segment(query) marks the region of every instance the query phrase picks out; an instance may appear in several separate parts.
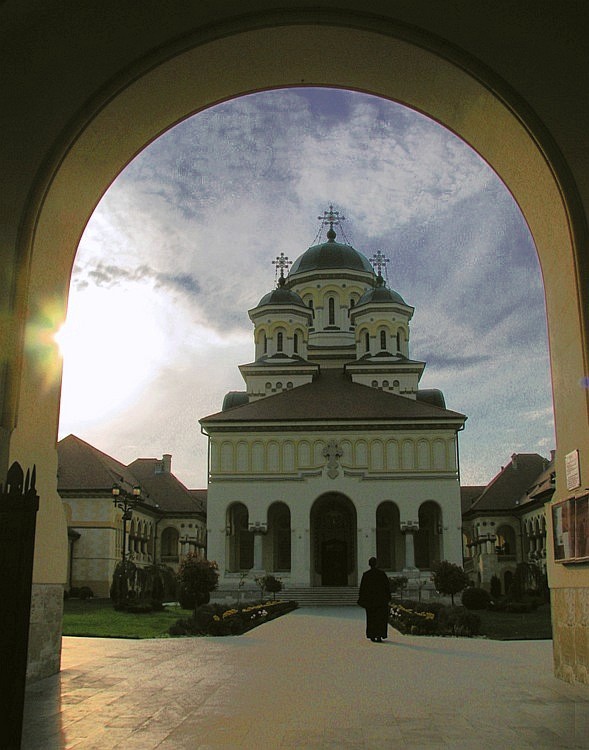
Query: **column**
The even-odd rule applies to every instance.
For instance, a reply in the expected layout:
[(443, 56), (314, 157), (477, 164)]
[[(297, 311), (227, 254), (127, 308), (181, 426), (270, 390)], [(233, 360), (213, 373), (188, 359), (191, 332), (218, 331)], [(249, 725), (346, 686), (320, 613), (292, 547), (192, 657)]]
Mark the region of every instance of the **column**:
[(254, 531), (254, 560), (253, 571), (260, 571), (264, 570), (263, 565), (263, 534), (259, 531)]
[(417, 522), (407, 521), (409, 522), (401, 522), (400, 527), (405, 536), (405, 566), (404, 571), (416, 571), (414, 541), (414, 533), (419, 530), (419, 526)]
[(308, 550), (308, 542), (309, 530), (304, 528), (299, 527), (291, 529), (291, 566), (290, 579), (292, 587), (305, 586), (309, 586), (309, 572), (310, 566)]

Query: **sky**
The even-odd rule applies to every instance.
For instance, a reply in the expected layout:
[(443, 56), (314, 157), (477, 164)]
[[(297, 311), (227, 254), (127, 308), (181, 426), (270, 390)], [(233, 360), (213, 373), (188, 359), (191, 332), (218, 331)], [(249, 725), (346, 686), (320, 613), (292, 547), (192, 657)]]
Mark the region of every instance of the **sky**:
[(293, 261), (315, 242), (320, 216), (331, 204), (347, 217), (343, 227), (347, 241), (369, 258), (379, 249), (388, 257), (387, 282), (416, 310), (411, 324), (410, 357), (428, 363), (419, 387), (442, 389), (448, 408), (469, 416), (460, 438), (460, 463), (462, 484), (487, 484), (515, 452), (537, 452), (548, 458), (554, 438), (543, 285), (534, 243), (517, 204), (496, 174), (466, 143), (432, 120), (398, 104), (368, 95), (338, 90), (303, 88), (263, 92), (228, 101), (183, 121), (144, 149), (118, 176), (99, 203), (81, 238), (72, 275), (67, 321), (59, 335), (64, 361), (59, 437), (74, 434), (122, 462), (172, 453), (172, 471), (189, 488), (206, 487), (207, 443), (197, 420), (220, 410), (225, 392), (245, 389), (237, 365), (253, 361), (253, 326), (246, 313), (276, 284), (272, 260), (283, 251)]

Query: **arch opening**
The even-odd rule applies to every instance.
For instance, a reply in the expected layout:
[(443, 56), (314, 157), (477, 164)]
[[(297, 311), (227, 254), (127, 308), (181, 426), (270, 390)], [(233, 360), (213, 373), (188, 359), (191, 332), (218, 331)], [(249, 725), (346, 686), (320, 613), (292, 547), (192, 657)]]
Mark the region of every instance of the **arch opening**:
[[(174, 53), (165, 45), (158, 49), (159, 59), (140, 60), (114, 82), (111, 90), (104, 89), (72, 126), (70, 138), (63, 136), (53, 155), (51, 172), (29, 192), (34, 196), (22, 224), (20, 252), (24, 282), (17, 299), (15, 319), (31, 327), (48, 297), (58, 301), (57, 317), (63, 316), (71, 266), (81, 232), (96, 203), (113, 178), (137, 151), (176, 121), (215, 102), (255, 90), (300, 84), (301, 76), (320, 85), (347, 86), (400, 101), (439, 120), (470, 143), (495, 169), (514, 195), (530, 227), (544, 271), (550, 335), (559, 464), (557, 475), (564, 477), (564, 455), (579, 447), (584, 461), (589, 455), (587, 392), (576, 386), (587, 373), (588, 332), (585, 319), (589, 308), (580, 250), (585, 228), (577, 210), (577, 194), (542, 128), (520, 103), (501, 93), (501, 85), (471, 67), (471, 60), (450, 59), (456, 53), (436, 49), (433, 39), (411, 44), (397, 28), (378, 27), (374, 20), (342, 19), (342, 26), (286, 25), (253, 30), (242, 27), (240, 33), (194, 42), (192, 48)], [(40, 495), (44, 498), (39, 527), (34, 580), (39, 583), (64, 581), (66, 551), (59, 542), (66, 535), (55, 487), (54, 431), (59, 404), (59, 388), (53, 385), (40, 410), (33, 407), (47, 370), (36, 371), (33, 362), (22, 358), (24, 336), (20, 338), (5, 402), (10, 430), (3, 434), (3, 455), (15, 457), (25, 465), (37, 464)], [(552, 584), (561, 588), (583, 582), (578, 570), (552, 570)], [(268, 50), (281, 49), (283, 63), (278, 67)], [(558, 484), (555, 500), (564, 498), (564, 487)], [(193, 84), (196, 76), (203, 84), (196, 93)]]
[(315, 501), (311, 509), (311, 538), (312, 542), (311, 559), (311, 586), (336, 586), (336, 587), (357, 585), (357, 553), (356, 544), (357, 530), (356, 511), (354, 505), (346, 496), (339, 493), (328, 493)]

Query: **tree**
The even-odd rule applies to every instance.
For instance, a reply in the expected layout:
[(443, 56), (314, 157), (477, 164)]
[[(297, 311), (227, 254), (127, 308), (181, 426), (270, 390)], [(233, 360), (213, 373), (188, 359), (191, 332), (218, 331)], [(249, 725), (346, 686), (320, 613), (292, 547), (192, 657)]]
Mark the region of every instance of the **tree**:
[(267, 575), (265, 582), (265, 589), (273, 595), (273, 600), (275, 600), (276, 594), (281, 591), (283, 587), (282, 582), (278, 579), (271, 575)]
[(217, 562), (198, 558), (195, 553), (189, 553), (181, 563), (177, 576), (179, 587), (179, 597), (181, 605), (186, 608), (195, 608), (210, 601), (210, 592), (216, 589), (219, 575)]
[(470, 583), (468, 576), (461, 567), (448, 561), (443, 561), (434, 563), (432, 580), (437, 591), (442, 594), (450, 595), (452, 604), (454, 607), (454, 595), (464, 590)]

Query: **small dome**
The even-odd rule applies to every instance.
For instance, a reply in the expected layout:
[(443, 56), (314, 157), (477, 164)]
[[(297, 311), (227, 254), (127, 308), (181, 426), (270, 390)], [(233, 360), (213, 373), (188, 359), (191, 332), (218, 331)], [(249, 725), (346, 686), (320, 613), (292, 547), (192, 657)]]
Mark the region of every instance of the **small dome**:
[(295, 275), (311, 271), (326, 269), (350, 269), (373, 274), (373, 268), (365, 256), (350, 245), (335, 242), (336, 231), (331, 230), (327, 233), (328, 241), (322, 244), (311, 246), (294, 262), (289, 273), (289, 280)]
[(357, 307), (361, 305), (374, 302), (381, 303), (394, 303), (406, 305), (406, 304), (402, 297), (395, 291), (390, 289), (385, 286), (383, 278), (379, 275), (377, 278), (377, 285), (373, 288), (365, 292), (356, 304)]
[(224, 397), (222, 407), (222, 411), (225, 411), (231, 408), (249, 403), (249, 397), (247, 392), (229, 391)]
[(257, 306), (260, 307), (266, 305), (297, 305), (306, 307), (301, 297), (295, 292), (284, 287), (285, 279), (281, 276), (279, 280), (279, 286), (275, 289), (263, 296)]

